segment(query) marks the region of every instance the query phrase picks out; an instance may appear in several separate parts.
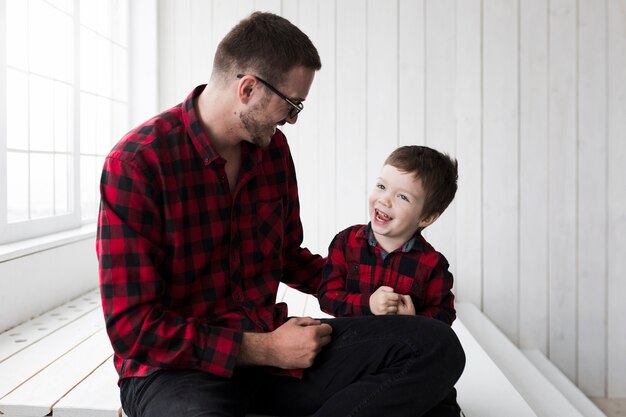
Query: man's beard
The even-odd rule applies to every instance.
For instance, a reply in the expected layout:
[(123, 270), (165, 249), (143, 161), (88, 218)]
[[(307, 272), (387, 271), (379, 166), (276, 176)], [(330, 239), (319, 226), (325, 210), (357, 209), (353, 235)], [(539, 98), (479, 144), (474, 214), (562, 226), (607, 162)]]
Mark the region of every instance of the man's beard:
[(272, 137), (275, 132), (275, 130), (277, 123), (273, 122), (259, 120), (263, 110), (263, 106), (261, 105), (251, 109), (246, 113), (240, 113), (240, 119), (245, 129), (250, 135), (252, 143), (263, 148), (269, 146)]

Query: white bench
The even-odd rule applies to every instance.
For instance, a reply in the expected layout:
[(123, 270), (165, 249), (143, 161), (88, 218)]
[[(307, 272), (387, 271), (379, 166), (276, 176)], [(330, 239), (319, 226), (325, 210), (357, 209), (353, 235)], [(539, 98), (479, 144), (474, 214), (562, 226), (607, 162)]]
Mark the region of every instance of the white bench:
[[(94, 290), (38, 317), (0, 334), (0, 413), (7, 417), (122, 417), (117, 384), (117, 375), (112, 364), (112, 350), (105, 333), (98, 290)], [(467, 358), (466, 369), (457, 385), (459, 403), (467, 417), (601, 417), (605, 415), (564, 377), (539, 352), (520, 352), (473, 304), (457, 303), (458, 317), (453, 326), (465, 349)], [(314, 298), (282, 286), (278, 298), (289, 303), (291, 315), (324, 316)], [(542, 372), (550, 374), (549, 380)]]

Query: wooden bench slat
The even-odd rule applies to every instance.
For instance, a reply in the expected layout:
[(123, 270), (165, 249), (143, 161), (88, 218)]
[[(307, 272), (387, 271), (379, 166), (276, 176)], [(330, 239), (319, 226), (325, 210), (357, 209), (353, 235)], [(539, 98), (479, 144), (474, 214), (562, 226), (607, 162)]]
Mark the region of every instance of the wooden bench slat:
[(117, 386), (118, 375), (113, 365), (112, 356), (103, 363), (90, 375), (57, 403), (53, 407), (53, 417), (118, 417), (121, 413), (121, 405), (119, 395), (119, 390)]
[(102, 329), (88, 338), (60, 357), (36, 375), (31, 378), (0, 400), (0, 412), (10, 416), (40, 417), (49, 414), (54, 404), (83, 380), (95, 369), (110, 357), (113, 353), (109, 343), (106, 331)]
[(0, 399), (4, 397), (14, 389), (32, 377), (69, 350), (83, 341), (104, 327), (102, 312), (98, 309), (90, 312), (35, 343), (20, 351), (8, 359), (0, 363)]
[(8, 330), (4, 332), (0, 333), (0, 363), (22, 350), (91, 311), (95, 310), (100, 308), (100, 296), (98, 290), (93, 290), (41, 315)]

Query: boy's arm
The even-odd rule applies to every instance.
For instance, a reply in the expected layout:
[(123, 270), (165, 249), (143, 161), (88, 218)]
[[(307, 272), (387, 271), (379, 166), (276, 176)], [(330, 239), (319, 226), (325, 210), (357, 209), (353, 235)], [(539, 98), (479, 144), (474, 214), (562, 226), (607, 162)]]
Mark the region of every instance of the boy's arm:
[(322, 278), (320, 286), (318, 290), (318, 297), (321, 309), (325, 312), (336, 317), (348, 316), (367, 315), (372, 314), (369, 305), (370, 294), (356, 293), (348, 292), (346, 287), (347, 267), (344, 250), (347, 243), (346, 237), (348, 233), (345, 231), (335, 236), (329, 247), (329, 254), (324, 268), (322, 271)]
[(419, 308), (417, 303), (415, 304), (418, 309), (417, 314), (437, 319), (451, 325), (456, 317), (456, 312), (454, 308), (454, 296), (451, 291), (453, 284), (453, 277), (448, 268), (449, 264), (443, 255), (433, 251), (432, 255), (437, 257), (436, 264), (431, 273), (426, 286), (424, 297), (423, 308)]

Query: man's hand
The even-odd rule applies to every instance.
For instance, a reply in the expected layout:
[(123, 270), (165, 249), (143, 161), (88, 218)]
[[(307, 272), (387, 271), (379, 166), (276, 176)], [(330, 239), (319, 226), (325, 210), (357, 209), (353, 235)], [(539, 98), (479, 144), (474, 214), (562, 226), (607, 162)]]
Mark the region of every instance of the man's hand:
[(297, 317), (291, 319), (272, 332), (268, 333), (244, 333), (241, 349), (238, 359), (238, 366), (255, 365), (266, 365), (278, 367), (284, 369), (298, 369), (311, 367), (316, 356), (323, 347), (330, 342), (332, 329), (330, 325), (308, 317)]
[(369, 304), (371, 312), (376, 315), (397, 314), (401, 296), (393, 291), (392, 287), (384, 286), (380, 286), (370, 297)]

